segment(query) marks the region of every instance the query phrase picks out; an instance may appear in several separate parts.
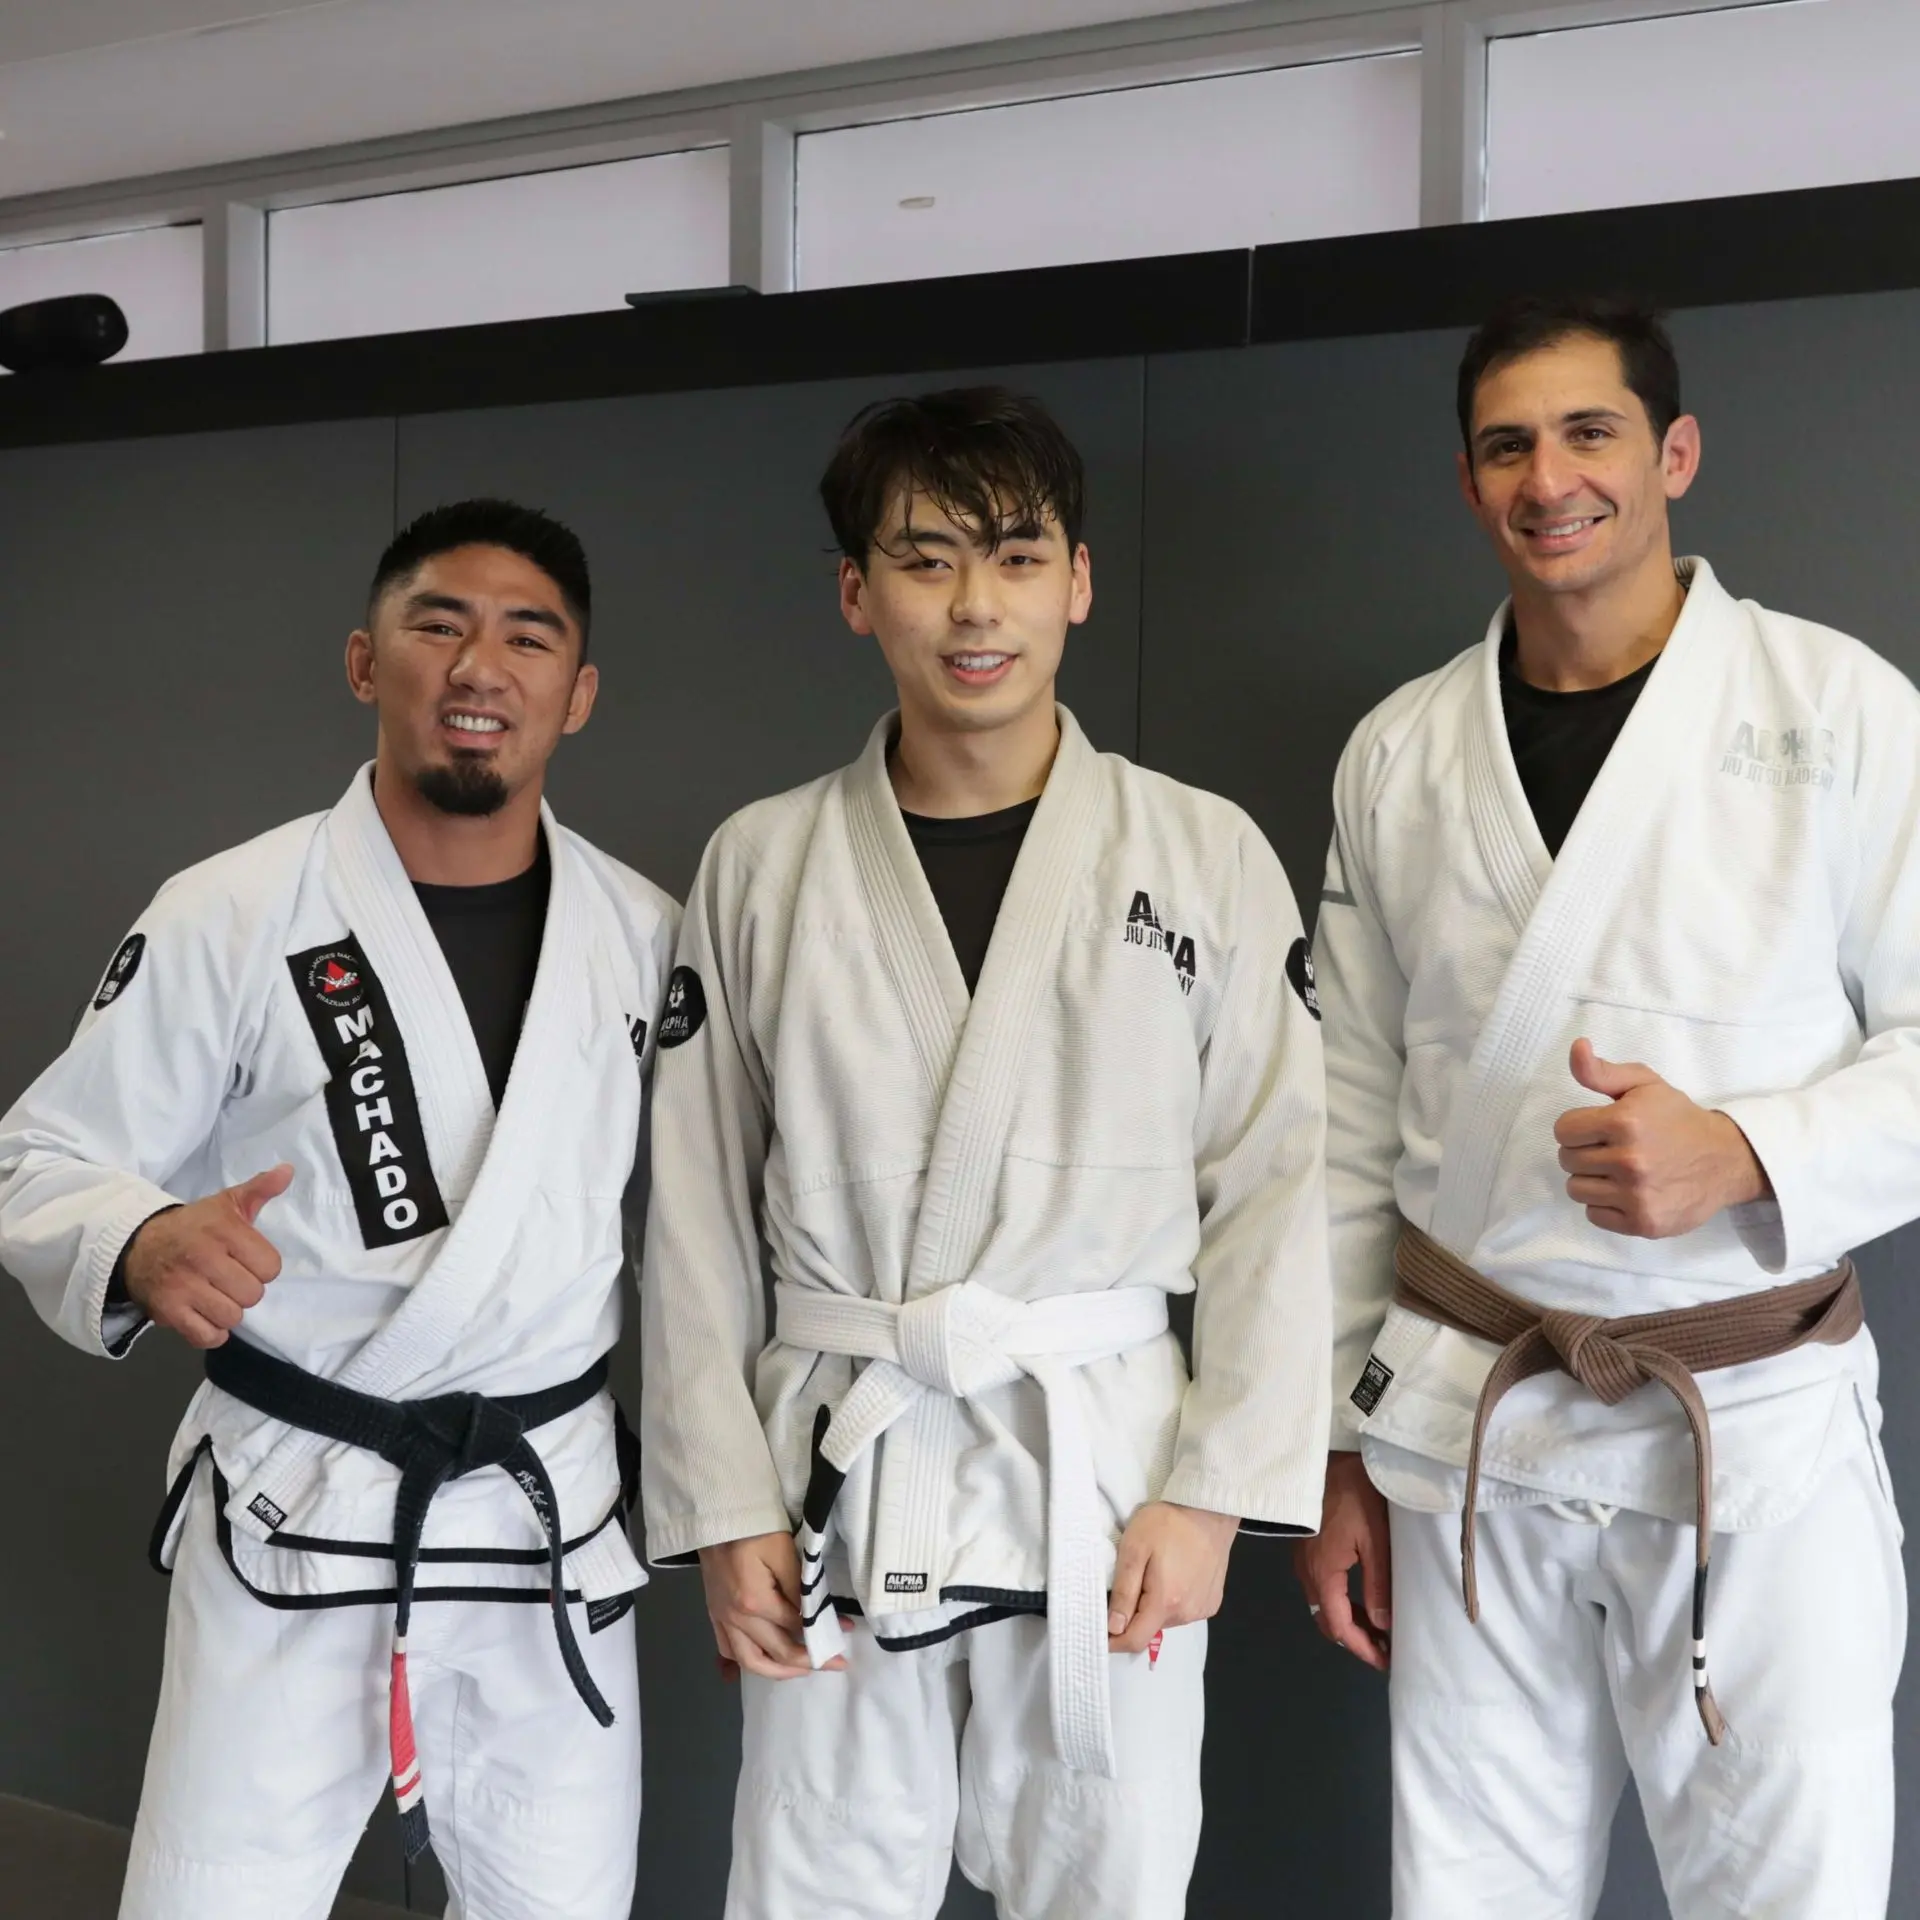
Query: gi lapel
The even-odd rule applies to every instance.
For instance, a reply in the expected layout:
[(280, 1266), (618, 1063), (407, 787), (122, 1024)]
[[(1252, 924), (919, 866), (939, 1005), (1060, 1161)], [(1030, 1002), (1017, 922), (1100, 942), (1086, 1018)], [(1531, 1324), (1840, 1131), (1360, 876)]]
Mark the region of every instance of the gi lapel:
[[(887, 734), (878, 731), (852, 774), (849, 826), (882, 953), (899, 989), (940, 1108), (903, 1294), (909, 1299), (971, 1277), (991, 1228), (1007, 1134), (1032, 1017), (1054, 973), (1101, 788), (1097, 756), (1067, 709), (1060, 707), (1060, 746), (1008, 885), (971, 1008), (946, 930), (895, 801), (885, 764)], [(927, 1392), (889, 1431), (883, 1444), (866, 1606), (875, 1615), (937, 1606), (959, 1413), (951, 1396)]]
[(968, 991), (943, 920), (901, 816), (887, 770), (887, 756), (897, 731), (898, 713), (888, 713), (873, 730), (863, 754), (842, 776), (841, 794), (852, 855), (881, 958), (905, 1014), (930, 1095), (937, 1105), (944, 1095), (959, 1038), (969, 1016)]
[(1060, 746), (1001, 904), (971, 1010), (947, 1082), (905, 1288), (909, 1297), (971, 1276), (990, 1229), (1017, 1083), (1033, 1018), (1057, 967), (1087, 836), (1103, 793), (1097, 755), (1068, 710), (1059, 706)]
[(1573, 986), (1585, 977), (1593, 942), (1612, 912), (1644, 834), (1661, 817), (1663, 792), (1695, 745), (1699, 721), (1725, 672), (1736, 610), (1704, 561), (1687, 560), (1678, 569), (1690, 588), (1682, 614), (1531, 906), (1527, 905), (1532, 860), (1523, 826), (1530, 819), (1505, 734), (1497, 678), (1504, 609), (1487, 636), (1479, 694), (1468, 717), (1468, 797), (1476, 838), (1496, 890), (1521, 931), (1489, 1016), (1482, 1028), (1447, 1119), (1430, 1235), (1470, 1262), (1486, 1225), (1494, 1183), (1521, 1098), (1539, 1066), (1541, 1048), (1557, 1033)]
[[(551, 859), (550, 893), (540, 959), (509, 1083), (497, 1117), (488, 1125), (491, 1094), (456, 985), (372, 800), (370, 780), (364, 771), (327, 823), (329, 882), (391, 1002), (396, 1021), (413, 1051), (428, 1145), (453, 1219), (433, 1258), (388, 1323), (373, 1333), (336, 1375), (341, 1384), (382, 1397), (403, 1397), (457, 1348), (479, 1295), (493, 1282), (528, 1200), (541, 1156), (542, 1135), (585, 1017), (588, 938), (587, 894), (576, 854), (543, 805), (542, 824)], [(234, 1524), (266, 1537), (248, 1510), (259, 1493), (289, 1514), (312, 1492), (326, 1440), (290, 1430), (229, 1504)]]

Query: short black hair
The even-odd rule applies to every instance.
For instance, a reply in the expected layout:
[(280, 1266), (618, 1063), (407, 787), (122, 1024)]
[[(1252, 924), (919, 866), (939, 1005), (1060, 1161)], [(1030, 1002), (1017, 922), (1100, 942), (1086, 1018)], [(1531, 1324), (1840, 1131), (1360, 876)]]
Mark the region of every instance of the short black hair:
[(368, 595), (369, 616), (390, 588), (413, 575), (426, 560), (466, 546), (492, 546), (511, 551), (542, 570), (552, 580), (581, 635), (581, 653), (584, 660), (591, 617), (591, 582), (583, 544), (569, 528), (541, 511), (499, 498), (479, 497), (434, 507), (418, 516), (395, 536), (378, 561)]
[(1488, 374), (1522, 357), (1571, 338), (1587, 336), (1611, 342), (1619, 354), (1625, 384), (1643, 404), (1656, 441), (1663, 443), (1668, 429), (1682, 413), (1680, 373), (1672, 341), (1657, 307), (1628, 295), (1527, 295), (1508, 298), (1473, 334), (1461, 359), (1457, 385), (1457, 409), (1463, 444), (1472, 459), (1472, 407), (1479, 384)]
[(991, 551), (1006, 539), (1057, 518), (1071, 550), (1079, 545), (1085, 510), (1085, 470), (1080, 454), (1056, 420), (1036, 399), (999, 386), (977, 386), (888, 399), (866, 406), (846, 425), (820, 484), (821, 496), (841, 553), (863, 567), (900, 492), (924, 491), (956, 521), (975, 530)]

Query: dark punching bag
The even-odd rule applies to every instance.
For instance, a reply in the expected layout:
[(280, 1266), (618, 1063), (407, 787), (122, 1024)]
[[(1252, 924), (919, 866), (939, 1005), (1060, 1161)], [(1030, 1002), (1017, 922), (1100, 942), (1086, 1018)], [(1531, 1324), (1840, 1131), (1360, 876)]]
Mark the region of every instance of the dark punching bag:
[(50, 367), (77, 368), (97, 365), (121, 351), (130, 334), (123, 310), (107, 295), (88, 293), (36, 301), (0, 312), (0, 365), (22, 374)]

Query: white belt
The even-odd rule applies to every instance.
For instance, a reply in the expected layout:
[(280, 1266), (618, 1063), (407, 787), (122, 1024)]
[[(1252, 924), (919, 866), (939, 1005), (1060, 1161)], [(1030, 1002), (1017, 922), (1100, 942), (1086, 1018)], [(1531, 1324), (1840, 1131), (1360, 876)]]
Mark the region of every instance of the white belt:
[[(865, 1602), (869, 1615), (937, 1604), (952, 1480), (947, 1421), (955, 1401), (1031, 1376), (1043, 1390), (1048, 1425), (1048, 1603), (1050, 1702), (1055, 1745), (1070, 1768), (1115, 1776), (1108, 1670), (1106, 1551), (1093, 1452), (1076, 1368), (1157, 1339), (1168, 1327), (1167, 1295), (1159, 1288), (1136, 1287), (1062, 1295), (1024, 1304), (977, 1282), (962, 1282), (898, 1305), (783, 1284), (776, 1286), (777, 1336), (786, 1345), (870, 1361), (837, 1407), (817, 1449), (842, 1474), (904, 1415), (913, 1421), (899, 1439), (921, 1442), (888, 1454), (879, 1509), (894, 1516), (889, 1547), (874, 1555)], [(834, 1610), (823, 1602), (807, 1625), (807, 1645), (816, 1668), (841, 1651), (841, 1636)], [(817, 1585), (827, 1549), (827, 1517), (818, 1529), (804, 1520), (799, 1532), (805, 1582)]]

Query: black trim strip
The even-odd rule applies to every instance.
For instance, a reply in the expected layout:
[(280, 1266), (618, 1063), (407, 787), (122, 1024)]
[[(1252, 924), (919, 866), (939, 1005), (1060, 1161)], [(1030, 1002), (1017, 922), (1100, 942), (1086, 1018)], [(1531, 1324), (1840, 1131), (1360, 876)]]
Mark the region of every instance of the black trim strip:
[[(239, 1569), (233, 1553), (232, 1526), (225, 1510), (231, 1491), (217, 1465), (209, 1459), (216, 1518), (216, 1534), (221, 1553), (236, 1581), (257, 1602), (280, 1610), (315, 1611), (358, 1605), (393, 1605), (397, 1599), (397, 1587), (344, 1590), (338, 1593), (314, 1595), (279, 1595), (253, 1585)], [(493, 1602), (547, 1605), (551, 1599), (550, 1587), (426, 1585), (414, 1587), (412, 1598), (417, 1601)], [(582, 1601), (580, 1589), (564, 1589), (562, 1598), (570, 1604)], [(543, 1553), (534, 1557), (544, 1564), (548, 1556)]]
[(1233, 250), (728, 300), (663, 300), (630, 310), (123, 363), (0, 380), (0, 447), (882, 374), (922, 375), (932, 371), (1238, 346), (1246, 341), (1251, 254)]
[[(549, 1549), (451, 1548), (422, 1548), (416, 1556), (421, 1563), (458, 1563), (500, 1565), (548, 1565)], [(331, 1540), (312, 1536), (279, 1532), (271, 1534), (266, 1544), (272, 1547), (317, 1554), (392, 1560), (392, 1543)], [(618, 1499), (601, 1521), (585, 1533), (562, 1542), (562, 1553), (571, 1553), (594, 1539), (622, 1514), (622, 1502)]]
[(1674, 308), (1920, 288), (1920, 178), (1327, 239), (1258, 248), (729, 300), (661, 300), (633, 310), (126, 363), (0, 379), (0, 446), (32, 445), (786, 382), (1169, 353), (1301, 339), (1472, 325), (1503, 295), (1521, 289), (1630, 289)]
[[(906, 1652), (944, 1643), (964, 1632), (1008, 1618), (1045, 1614), (1045, 1603), (1043, 1594), (1038, 1605), (995, 1605), (983, 1606), (940, 1627), (917, 1635), (889, 1638), (874, 1630), (875, 1643), (888, 1652)], [(860, 1618), (863, 1611), (857, 1602), (835, 1596), (830, 1603), (844, 1616)]]
[(1268, 1522), (1241, 1518), (1237, 1532), (1264, 1538), (1306, 1538), (1315, 1536), (1317, 1529), (1297, 1524)]
[(1333, 238), (1257, 249), (1254, 260), (1250, 338), (1252, 343), (1475, 325), (1501, 298), (1523, 291), (1629, 291), (1673, 308), (1920, 288), (1920, 178)]

